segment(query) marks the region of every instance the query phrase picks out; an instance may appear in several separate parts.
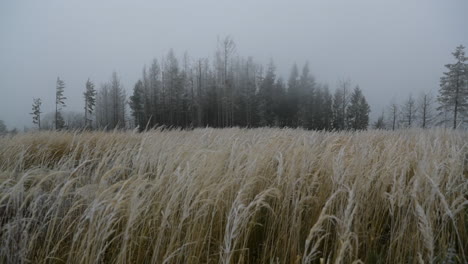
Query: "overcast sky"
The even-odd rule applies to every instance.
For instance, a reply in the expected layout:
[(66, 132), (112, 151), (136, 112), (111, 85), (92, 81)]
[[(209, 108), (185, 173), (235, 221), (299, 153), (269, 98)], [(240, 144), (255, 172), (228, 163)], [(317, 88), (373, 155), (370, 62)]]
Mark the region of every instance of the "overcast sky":
[(128, 94), (141, 75), (142, 67), (155, 57), (159, 58), (172, 48), (180, 57), (186, 50), (192, 58), (213, 57), (216, 47), (217, 37), (232, 36), (237, 46), (236, 53), (242, 56), (253, 56), (256, 61), (265, 64), (272, 58), (277, 66), (278, 75), (287, 78), (292, 65), (295, 61), (300, 65), (309, 60), (311, 71), (318, 82), (327, 83), (333, 91), (339, 79), (350, 78), (353, 84), (359, 84), (370, 104), (373, 118), (393, 99), (400, 101), (411, 93), (416, 96), (422, 91), (433, 91), (436, 95), (444, 64), (453, 62), (451, 53), (458, 44), (468, 45), (468, 0), (348, 0), (298, 1), (250, 0), (222, 1), (218, 0), (176, 1), (139, 1), (93, 0), (66, 1), (60, 0), (29, 1), (1, 0), (0, 5), (0, 119), (4, 120), (9, 128), (31, 126), (31, 105), (33, 96), (43, 98), (43, 112), (53, 111), (56, 79), (58, 75), (66, 82), (67, 110), (83, 111), (82, 93), (88, 76), (98, 85), (108, 80), (114, 70), (119, 74)]

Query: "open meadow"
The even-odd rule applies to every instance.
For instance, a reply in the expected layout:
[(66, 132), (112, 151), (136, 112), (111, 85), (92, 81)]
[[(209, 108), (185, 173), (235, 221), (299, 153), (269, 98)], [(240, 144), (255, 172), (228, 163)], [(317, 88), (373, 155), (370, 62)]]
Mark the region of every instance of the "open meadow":
[(0, 263), (269, 263), (467, 263), (468, 243), (468, 132), (442, 129), (420, 130), (345, 132), (316, 132), (297, 129), (232, 129), (196, 129), (191, 131), (111, 132), (38, 132), (0, 138)]

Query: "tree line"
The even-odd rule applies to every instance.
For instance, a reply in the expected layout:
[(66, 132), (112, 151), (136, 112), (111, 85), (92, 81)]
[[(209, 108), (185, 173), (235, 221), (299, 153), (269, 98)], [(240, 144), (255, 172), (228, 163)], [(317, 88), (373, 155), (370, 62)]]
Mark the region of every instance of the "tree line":
[[(276, 75), (276, 67), (272, 60), (266, 67), (255, 62), (252, 57), (245, 58), (237, 55), (234, 41), (228, 36), (219, 43), (213, 61), (204, 58), (191, 60), (186, 52), (180, 62), (172, 50), (160, 60), (154, 59), (149, 67), (144, 66), (140, 79), (135, 83), (132, 93), (128, 98), (117, 74), (113, 73), (109, 81), (103, 84), (96, 90), (93, 82), (88, 79), (85, 84), (83, 121), (78, 124), (64, 121), (61, 110), (66, 106), (64, 93), (65, 83), (58, 77), (56, 87), (56, 109), (53, 122), (53, 129), (85, 127), (91, 129), (137, 128), (141, 130), (162, 126), (178, 128), (211, 127), (258, 127), (262, 126), (279, 127), (297, 127), (316, 130), (362, 130), (368, 128), (370, 108), (362, 91), (358, 85), (352, 85), (350, 80), (341, 80), (333, 93), (326, 84), (317, 83), (310, 71), (308, 62), (301, 69), (294, 63), (287, 81)], [(457, 127), (467, 111), (468, 83), (466, 59), (463, 46), (459, 46), (454, 53), (457, 63), (445, 65), (449, 69), (441, 79), (439, 95), (436, 100), (428, 93), (423, 94), (417, 103), (411, 95), (404, 104), (392, 103), (373, 125), (375, 129), (392, 129), (415, 126), (419, 124), (424, 128), (434, 125), (447, 124), (449, 119), (453, 117), (453, 128)], [(35, 97), (32, 108), (33, 123), (41, 129), (41, 100)], [(445, 116), (445, 121), (441, 122), (441, 116)], [(439, 103), (438, 107), (434, 108), (435, 103)]]
[[(85, 84), (83, 121), (76, 123), (76, 119), (64, 120), (62, 112), (66, 106), (64, 92), (65, 82), (57, 77), (54, 121), (49, 117), (46, 128), (61, 129), (83, 127), (101, 129), (130, 128), (137, 127), (141, 130), (160, 126), (182, 128), (205, 127), (258, 127), (262, 126), (281, 127), (299, 127), (318, 130), (347, 129), (361, 130), (368, 128), (370, 108), (362, 91), (357, 85), (353, 88), (349, 80), (342, 81), (333, 95), (327, 85), (317, 83), (310, 72), (308, 62), (301, 69), (294, 63), (287, 82), (276, 75), (276, 68), (272, 60), (266, 67), (255, 62), (252, 57), (244, 58), (236, 54), (235, 42), (227, 36), (219, 45), (212, 62), (206, 58), (193, 60), (186, 53), (180, 62), (172, 50), (160, 61), (154, 59), (149, 67), (144, 66), (141, 78), (135, 83), (132, 93), (128, 98), (117, 74), (113, 73), (109, 81), (103, 84), (96, 90), (93, 82), (88, 79)], [(44, 128), (41, 124), (41, 100), (34, 97), (32, 109), (33, 123), (39, 128)]]
[(333, 96), (327, 86), (317, 83), (311, 74), (307, 62), (303, 67), (300, 74), (297, 65), (293, 66), (287, 84), (283, 79), (276, 76), (276, 68), (273, 62), (269, 63), (265, 69), (251, 58), (233, 57), (233, 42), (228, 38), (222, 43), (222, 47), (217, 53), (212, 67), (207, 59), (200, 59), (190, 63), (186, 54), (181, 65), (171, 50), (160, 63), (155, 58), (150, 67), (143, 69), (142, 75), (135, 85), (129, 100), (132, 115), (136, 126), (142, 129), (161, 125), (171, 127), (252, 127), (266, 126), (279, 127), (299, 127), (318, 130), (347, 129), (366, 129), (368, 125), (370, 108), (360, 88), (356, 86), (352, 92), (350, 81), (343, 82), (343, 89), (338, 89)]

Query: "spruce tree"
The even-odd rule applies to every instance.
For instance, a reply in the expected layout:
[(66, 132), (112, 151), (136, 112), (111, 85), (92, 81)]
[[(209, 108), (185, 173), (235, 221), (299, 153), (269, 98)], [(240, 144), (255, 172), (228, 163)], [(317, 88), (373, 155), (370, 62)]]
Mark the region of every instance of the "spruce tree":
[(370, 108), (359, 86), (356, 86), (351, 96), (350, 103), (347, 109), (347, 121), (348, 123), (347, 128), (355, 130), (362, 130), (367, 129), (369, 121), (369, 116)]
[(55, 107), (56, 105), (55, 114), (55, 128), (56, 130), (65, 128), (64, 127), (64, 121), (62, 115), (61, 116), (60, 111), (63, 107), (67, 106), (65, 104), (65, 99), (67, 99), (64, 95), (64, 91), (65, 85), (64, 81), (57, 77), (56, 88), (56, 98)]
[(337, 130), (341, 130), (345, 129), (344, 123), (345, 117), (343, 114), (342, 107), (343, 107), (342, 103), (343, 99), (343, 90), (339, 89), (336, 89), (333, 98), (332, 111), (333, 109), (333, 120), (332, 125), (333, 123), (333, 129)]
[(268, 68), (266, 75), (261, 84), (258, 96), (259, 105), (259, 109), (260, 125), (265, 126), (273, 126), (275, 118), (274, 111), (274, 102), (273, 96), (276, 77), (275, 72), (275, 67), (273, 62), (271, 61)]
[(86, 91), (84, 92), (85, 104), (84, 111), (85, 109), (85, 127), (91, 127), (91, 123), (92, 119), (89, 117), (93, 114), (96, 103), (96, 91), (94, 87), (94, 83), (92, 82), (88, 79), (86, 83)]
[(42, 103), (40, 98), (34, 98), (33, 101), (32, 108), (32, 112), (30, 113), (33, 117), (33, 124), (37, 125), (39, 130), (41, 129), (41, 121), (40, 117), (42, 112), (41, 111), (41, 105)]
[(461, 45), (456, 48), (455, 52), (452, 53), (456, 60), (455, 64), (448, 64), (444, 66), (449, 70), (443, 73), (445, 75), (440, 80), (440, 86), (438, 100), (441, 106), (437, 109), (441, 112), (448, 109), (453, 113), (453, 130), (457, 127), (459, 119), (466, 114), (468, 107), (468, 69), (467, 58), (465, 57), (464, 46)]
[(310, 72), (307, 61), (302, 70), (302, 73), (299, 80), (299, 84), (300, 90), (299, 88), (298, 111), (298, 117), (299, 125), (305, 128), (310, 129), (314, 128), (313, 112), (316, 105), (314, 101), (315, 91), (315, 81)]
[(300, 93), (299, 88), (299, 71), (296, 63), (294, 63), (293, 67), (292, 67), (288, 82), (288, 89), (287, 93), (288, 97), (288, 113), (290, 121), (288, 125), (292, 127), (297, 127), (299, 124), (298, 116), (299, 108), (298, 110), (299, 104)]
[(319, 118), (318, 125), (317, 129), (330, 130), (332, 129), (333, 121), (333, 98), (331, 94), (327, 85), (325, 85), (319, 89), (320, 93), (320, 101), (317, 102), (318, 104), (319, 113), (318, 118)]
[(144, 90), (143, 83), (141, 80), (137, 80), (139, 81), (135, 84), (133, 91), (133, 95), (129, 97), (129, 104), (132, 111), (133, 119), (134, 117), (135, 126), (139, 128), (141, 132), (144, 128), (145, 130), (144, 107)]
[(364, 95), (361, 92), (360, 102), (359, 107), (360, 105), (359, 125), (358, 129), (363, 130), (367, 129), (369, 125), (369, 113), (371, 112), (370, 107)]

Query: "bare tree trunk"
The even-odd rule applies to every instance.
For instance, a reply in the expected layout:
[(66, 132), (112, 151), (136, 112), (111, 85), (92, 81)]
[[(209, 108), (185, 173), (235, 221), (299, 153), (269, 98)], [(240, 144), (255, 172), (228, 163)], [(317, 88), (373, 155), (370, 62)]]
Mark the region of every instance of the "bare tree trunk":
[(423, 115), (422, 119), (423, 119), (422, 127), (424, 130), (426, 126), (426, 122), (427, 108), (427, 95), (424, 95), (423, 104)]
[(201, 60), (199, 60), (198, 71), (199, 71), (198, 78), (198, 85), (197, 104), (197, 125), (199, 128), (202, 124), (202, 110), (201, 93), (202, 87), (201, 89), (202, 84), (202, 80), (201, 65)]
[(57, 95), (56, 97), (56, 102), (55, 117), (55, 130), (57, 130), (58, 113), (57, 99)]
[(453, 129), (456, 129), (457, 125), (457, 119), (458, 109), (459, 91), (459, 77), (457, 74), (456, 90), (455, 99), (454, 112)]
[(88, 98), (86, 94), (85, 96), (85, 109), (84, 107), (85, 111), (85, 121), (84, 119), (85, 123), (84, 122), (85, 129), (87, 126), (88, 120), (87, 116), (88, 112), (87, 110)]

